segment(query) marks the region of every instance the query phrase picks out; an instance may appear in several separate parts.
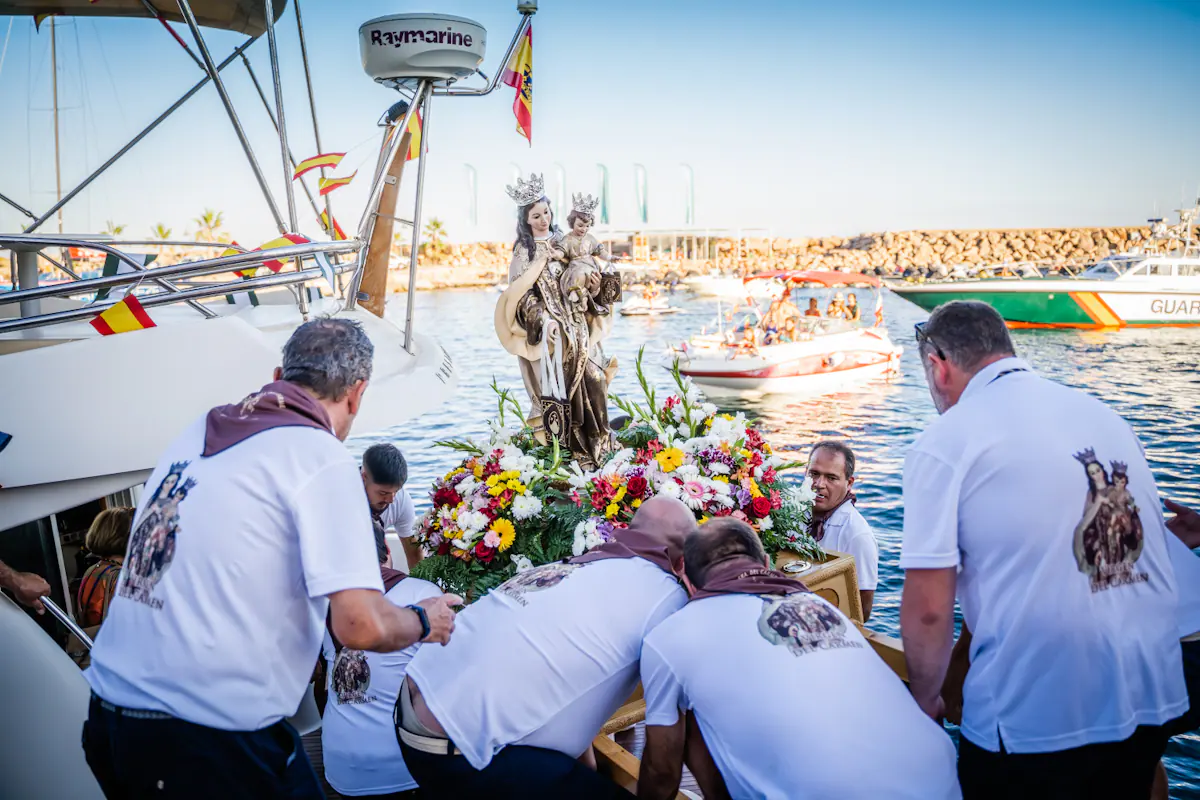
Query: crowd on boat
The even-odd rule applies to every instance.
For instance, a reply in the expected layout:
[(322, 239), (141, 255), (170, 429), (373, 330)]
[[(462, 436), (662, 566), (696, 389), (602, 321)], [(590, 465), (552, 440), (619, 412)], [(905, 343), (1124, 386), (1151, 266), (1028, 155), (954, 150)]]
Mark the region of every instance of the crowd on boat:
[[(331, 318), (305, 323), (289, 339), (273, 381), (242, 401), (210, 410), (166, 449), (136, 509), (110, 509), (94, 523), (87, 542), (98, 559), (78, 587), (84, 622), (100, 626), (85, 676), (93, 691), (81, 743), (106, 797), (323, 797), (323, 789), (288, 718), (314, 679), (328, 691), (323, 732), (326, 780), (347, 797), (629, 797), (597, 769), (592, 740), (641, 683), (645, 699), (645, 746), (636, 788), (640, 798), (675, 797), (686, 764), (705, 797), (1085, 798), (1166, 796), (1160, 763), (1168, 738), (1200, 727), (1200, 560), (1187, 549), (1200, 543), (1200, 514), (1167, 502), (1175, 517), (1165, 521), (1152, 472), (1131, 427), (1100, 401), (1037, 375), (1016, 353), (1002, 319), (986, 304), (953, 301), (916, 327), (917, 346), (938, 416), (905, 457), (901, 621), (908, 686), (872, 650), (858, 625), (796, 578), (774, 570), (753, 528), (729, 516), (698, 525), (688, 507), (665, 495), (643, 502), (630, 526), (581, 556), (522, 571), (472, 604), (390, 566), (420, 559), (419, 547), (390, 552), (385, 530), (413, 530), (404, 456), (389, 444), (374, 445), (358, 464), (344, 446), (371, 376), (373, 346), (356, 323)], [(844, 442), (814, 446), (807, 469), (817, 495), (810, 532), (828, 548), (854, 555), (865, 616), (874, 604), (879, 557), (874, 535), (854, 504), (855, 455)], [(0, 584), (34, 607), (49, 588), (41, 578), (0, 567)], [(960, 723), (958, 753), (941, 724)], [(955, 597), (962, 608), (962, 631), (955, 641)]]

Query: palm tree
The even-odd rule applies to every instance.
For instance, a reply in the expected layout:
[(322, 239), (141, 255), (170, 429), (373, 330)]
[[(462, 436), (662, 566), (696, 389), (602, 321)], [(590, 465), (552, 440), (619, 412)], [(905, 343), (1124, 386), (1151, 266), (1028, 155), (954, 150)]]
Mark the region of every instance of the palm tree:
[(127, 225), (121, 224), (116, 224), (111, 220), (106, 221), (106, 227), (101, 232), (102, 234), (113, 237), (118, 237), (125, 229)]
[(223, 212), (221, 212), (206, 208), (202, 214), (193, 220), (198, 226), (196, 237), (198, 241), (214, 242), (221, 240), (218, 231), (223, 225), (224, 220)]
[(431, 218), (424, 228), (424, 235), (433, 249), (440, 250), (444, 238), (446, 234), (444, 223), (439, 218)]
[(167, 227), (161, 223), (157, 223), (152, 229), (152, 236), (157, 239), (165, 241), (171, 238), (172, 229)]

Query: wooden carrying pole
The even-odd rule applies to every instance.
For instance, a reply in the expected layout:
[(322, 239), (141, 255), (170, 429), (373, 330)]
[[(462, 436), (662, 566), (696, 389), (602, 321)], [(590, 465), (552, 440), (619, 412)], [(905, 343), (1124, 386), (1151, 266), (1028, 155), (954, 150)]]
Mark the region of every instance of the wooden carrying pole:
[(384, 316), (388, 285), (388, 272), (394, 229), (398, 193), (411, 139), (411, 132), (405, 131), (384, 180), (370, 239), (366, 263), (359, 288), (359, 305), (380, 318)]

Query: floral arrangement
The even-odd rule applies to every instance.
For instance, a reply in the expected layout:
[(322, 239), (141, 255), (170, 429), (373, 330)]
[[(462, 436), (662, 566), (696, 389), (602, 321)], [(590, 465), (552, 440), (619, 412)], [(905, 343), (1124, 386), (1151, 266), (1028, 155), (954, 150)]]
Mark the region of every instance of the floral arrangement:
[[(584, 552), (608, 540), (616, 529), (626, 527), (643, 501), (660, 494), (679, 499), (695, 512), (698, 522), (729, 515), (751, 524), (762, 538), (768, 554), (787, 549), (814, 560), (824, 557), (820, 547), (806, 533), (814, 495), (807, 477), (799, 484), (783, 482), (781, 473), (802, 464), (777, 455), (744, 414), (723, 414), (674, 369), (675, 392), (661, 400), (644, 376), (640, 353), (635, 369), (644, 394), (644, 403), (611, 398), (632, 421), (616, 434), (619, 446), (599, 469), (585, 473), (575, 461), (565, 466), (556, 442), (540, 445), (511, 392), (496, 387), (499, 413), (485, 445), (456, 440), (436, 443), (466, 454), (461, 464), (433, 484), (430, 508), (413, 534), (430, 555), (412, 569), (414, 574), (474, 600), (519, 571)], [(504, 427), (509, 412), (522, 422), (520, 428)]]

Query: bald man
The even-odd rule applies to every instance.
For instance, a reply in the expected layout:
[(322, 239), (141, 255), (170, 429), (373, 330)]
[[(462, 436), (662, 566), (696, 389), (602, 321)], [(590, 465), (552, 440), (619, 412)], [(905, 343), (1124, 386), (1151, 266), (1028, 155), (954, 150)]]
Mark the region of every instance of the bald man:
[(521, 572), (458, 615), (454, 639), (446, 648), (422, 648), (411, 663), (397, 706), (398, 734), (404, 759), (423, 792), (434, 797), (477, 797), (500, 798), (555, 797), (588, 798), (629, 797), (623, 790), (595, 772), (590, 743), (607, 719), (626, 701), (637, 684), (642, 640), (657, 624), (685, 605), (688, 597), (681, 584), (684, 539), (696, 529), (693, 513), (678, 500), (662, 497), (644, 502), (628, 528), (614, 532), (614, 539), (577, 558)]

